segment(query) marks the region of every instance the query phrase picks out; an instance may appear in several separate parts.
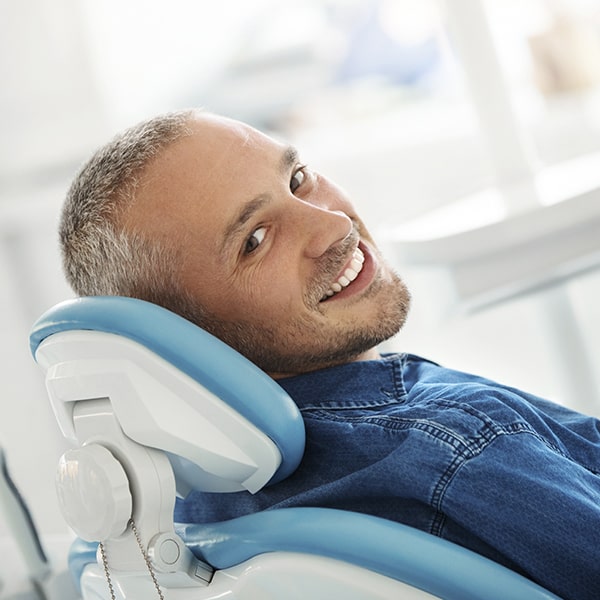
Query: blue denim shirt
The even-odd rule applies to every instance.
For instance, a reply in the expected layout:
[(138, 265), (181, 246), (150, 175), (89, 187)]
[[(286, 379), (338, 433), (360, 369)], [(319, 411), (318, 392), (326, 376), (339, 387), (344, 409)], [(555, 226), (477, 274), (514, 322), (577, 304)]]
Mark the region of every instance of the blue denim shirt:
[(177, 521), (204, 522), (224, 520), (259, 510), (295, 506), (320, 506), (363, 512), (404, 523), (472, 549), (521, 573), (566, 599), (598, 599), (600, 594), (600, 422), (518, 390), (471, 375), (453, 371), (413, 355), (385, 355), (381, 360), (357, 362), (279, 381), (300, 408), (306, 424), (307, 448), (299, 469), (287, 479), (252, 496), (246, 493), (222, 494), (193, 493), (177, 505)]

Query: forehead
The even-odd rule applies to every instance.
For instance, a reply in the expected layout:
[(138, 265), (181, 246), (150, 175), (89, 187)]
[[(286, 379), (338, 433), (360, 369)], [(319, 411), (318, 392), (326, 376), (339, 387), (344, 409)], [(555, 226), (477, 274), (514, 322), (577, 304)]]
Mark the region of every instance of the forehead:
[(201, 145), (212, 155), (232, 146), (236, 146), (240, 150), (247, 149), (274, 148), (280, 148), (282, 145), (267, 135), (247, 124), (236, 120), (208, 113), (195, 113), (194, 118), (190, 121), (189, 128), (192, 133), (188, 139)]
[(242, 204), (267, 191), (285, 151), (285, 147), (253, 128), (241, 122), (210, 114), (198, 114), (189, 122), (190, 135), (179, 139), (167, 147), (149, 164), (140, 180), (134, 204), (125, 216), (125, 226), (158, 234), (169, 235), (177, 234), (187, 230), (194, 224), (195, 228), (212, 228), (227, 221)]
[[(195, 118), (188, 123), (191, 134), (176, 142), (162, 153), (163, 160), (167, 163), (167, 170), (176, 177), (186, 175), (177, 169), (177, 164), (185, 168), (192, 165), (198, 174), (207, 180), (214, 176), (219, 176), (225, 171), (251, 165), (252, 161), (260, 160), (266, 154), (277, 152), (280, 145), (259, 131), (244, 123), (216, 115), (206, 114), (196, 114)], [(156, 167), (161, 168), (160, 159)]]
[[(168, 163), (167, 168), (174, 177), (184, 177), (192, 172), (183, 170), (191, 166), (205, 185), (209, 185), (213, 179), (222, 183), (222, 179), (229, 181), (239, 171), (243, 172), (247, 169), (256, 169), (271, 158), (275, 161), (283, 150), (283, 146), (261, 132), (244, 123), (216, 115), (200, 114), (190, 122), (191, 135), (180, 140), (164, 152), (163, 157)], [(178, 169), (179, 164), (183, 169)]]

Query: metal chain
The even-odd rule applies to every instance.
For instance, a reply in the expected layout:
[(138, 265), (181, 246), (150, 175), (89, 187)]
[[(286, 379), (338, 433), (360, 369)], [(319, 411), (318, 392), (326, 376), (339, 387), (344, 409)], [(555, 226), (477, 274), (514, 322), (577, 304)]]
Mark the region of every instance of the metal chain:
[[(164, 600), (164, 597), (159, 585), (153, 568), (150, 559), (144, 549), (137, 528), (132, 517), (128, 523), (128, 525), (132, 530), (136, 539), (137, 543), (160, 599)], [(101, 541), (99, 545), (101, 557), (106, 579), (108, 584), (111, 600), (116, 600), (112, 581), (109, 570), (108, 562), (103, 544)]]
[(111, 600), (116, 600), (113, 586), (109, 571), (108, 564), (105, 551), (104, 546), (102, 542), (100, 542), (99, 545), (100, 552), (104, 570), (109, 589)]
[(160, 599), (165, 600), (161, 590), (159, 585), (153, 568), (150, 559), (144, 549), (136, 526), (132, 517), (129, 522), (129, 523), (137, 541), (139, 548), (144, 559), (151, 577)]

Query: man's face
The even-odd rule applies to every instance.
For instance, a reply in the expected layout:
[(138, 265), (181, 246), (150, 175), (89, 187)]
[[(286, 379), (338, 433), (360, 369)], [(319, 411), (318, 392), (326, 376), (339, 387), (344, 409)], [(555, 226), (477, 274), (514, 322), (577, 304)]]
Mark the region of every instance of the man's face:
[(374, 346), (396, 333), (404, 322), (409, 302), (408, 292), (398, 277), (387, 267), (345, 193), (334, 184), (301, 163), (294, 150), (241, 123), (212, 115), (199, 114), (191, 124), (193, 134), (172, 144), (147, 168), (136, 196), (136, 202), (125, 217), (125, 226), (182, 246), (183, 264), (178, 265), (185, 290), (196, 296), (211, 318), (204, 326), (275, 377), (307, 371), (374, 356)]

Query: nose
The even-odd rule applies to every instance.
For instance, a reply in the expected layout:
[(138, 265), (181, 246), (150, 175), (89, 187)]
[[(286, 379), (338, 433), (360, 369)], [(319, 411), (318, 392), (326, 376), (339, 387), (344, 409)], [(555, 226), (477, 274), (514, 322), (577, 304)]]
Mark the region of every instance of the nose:
[(294, 227), (301, 240), (304, 256), (311, 258), (319, 258), (332, 246), (348, 237), (353, 232), (353, 223), (349, 216), (341, 210), (332, 210), (299, 200), (295, 208), (295, 220)]

